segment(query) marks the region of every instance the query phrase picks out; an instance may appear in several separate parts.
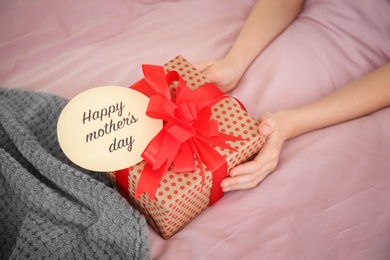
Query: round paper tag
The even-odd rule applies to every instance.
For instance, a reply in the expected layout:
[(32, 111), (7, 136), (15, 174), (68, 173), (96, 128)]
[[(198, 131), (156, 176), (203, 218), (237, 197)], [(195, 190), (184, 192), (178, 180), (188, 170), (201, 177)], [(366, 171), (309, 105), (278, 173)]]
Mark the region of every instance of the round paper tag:
[(113, 171), (123, 169), (136, 164), (142, 160), (141, 155), (148, 144), (157, 134), (162, 128), (163, 123), (162, 120), (149, 118), (146, 114), (149, 98), (143, 94), (137, 91), (128, 88), (115, 86), (105, 86), (91, 89), (81, 93), (70, 101), (65, 107), (60, 115), (57, 126), (57, 133), (60, 146), (67, 157), (76, 164), (83, 168), (95, 171)]

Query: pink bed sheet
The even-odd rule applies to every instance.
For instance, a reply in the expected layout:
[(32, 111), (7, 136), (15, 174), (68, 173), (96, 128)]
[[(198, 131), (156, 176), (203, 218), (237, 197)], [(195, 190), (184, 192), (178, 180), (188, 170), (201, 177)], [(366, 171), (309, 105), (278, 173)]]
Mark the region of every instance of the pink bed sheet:
[[(390, 259), (390, 107), (368, 116), (301, 136), (285, 144), (277, 170), (257, 187), (250, 190), (230, 192), (169, 240), (163, 240), (150, 228), (151, 259)], [(134, 0), (84, 0), (52, 1), (2, 0), (0, 4), (0, 86), (48, 92), (70, 98), (89, 88), (104, 85), (128, 86), (142, 76), (141, 63), (162, 64), (180, 53), (190, 61), (221, 58), (231, 45), (255, 1), (251, 0), (184, 0), (180, 1)], [(237, 88), (232, 94), (240, 99), (254, 117), (265, 111), (274, 111), (300, 105), (322, 97), (354, 79), (390, 61), (390, 0), (307, 0), (305, 10), (294, 23), (260, 55), (247, 72)]]

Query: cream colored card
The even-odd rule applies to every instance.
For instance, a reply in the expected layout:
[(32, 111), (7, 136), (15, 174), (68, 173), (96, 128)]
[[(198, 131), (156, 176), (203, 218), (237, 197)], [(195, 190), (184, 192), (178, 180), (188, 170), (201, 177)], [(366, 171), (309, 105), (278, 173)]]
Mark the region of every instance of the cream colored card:
[(129, 88), (114, 86), (106, 86), (93, 88), (81, 93), (70, 101), (63, 110), (59, 118), (57, 126), (57, 133), (60, 146), (67, 157), (76, 164), (83, 168), (95, 171), (113, 171), (123, 169), (136, 164), (142, 160), (141, 154), (151, 140), (162, 128), (162, 120), (153, 119), (145, 115), (150, 98), (139, 92)]

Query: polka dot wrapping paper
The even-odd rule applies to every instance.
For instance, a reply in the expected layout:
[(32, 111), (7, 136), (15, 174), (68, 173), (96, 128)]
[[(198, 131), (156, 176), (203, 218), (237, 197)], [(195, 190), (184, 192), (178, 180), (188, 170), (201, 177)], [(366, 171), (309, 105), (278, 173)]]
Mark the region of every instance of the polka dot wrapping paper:
[[(213, 174), (205, 167), (205, 175), (204, 184), (202, 187), (202, 177), (199, 164), (194, 172), (176, 173), (173, 166), (168, 167), (168, 172), (162, 177), (153, 200), (144, 192), (136, 199), (133, 198), (142, 172), (145, 165), (145, 160), (127, 169), (126, 171), (128, 183), (122, 183), (117, 179), (114, 172), (108, 173), (111, 180), (119, 188), (128, 187), (128, 196), (126, 196), (132, 206), (138, 209), (146, 218), (148, 222), (164, 239), (168, 239), (176, 233), (210, 205), (210, 199)], [(258, 133), (258, 122), (255, 120), (233, 99), (226, 97), (211, 107), (212, 113), (211, 119), (218, 120), (218, 128), (220, 132), (234, 136), (241, 137), (242, 140), (231, 142), (227, 142), (237, 151), (233, 151), (220, 147), (213, 147), (217, 152), (225, 158), (229, 170), (233, 167), (248, 160), (257, 154), (265, 140), (263, 136)], [(195, 89), (207, 82), (207, 79), (199, 72), (185, 59), (181, 56), (177, 56), (163, 66), (166, 72), (173, 70), (177, 71), (184, 80), (190, 89)], [(170, 91), (173, 97), (176, 91), (176, 85), (174, 83), (170, 85)]]

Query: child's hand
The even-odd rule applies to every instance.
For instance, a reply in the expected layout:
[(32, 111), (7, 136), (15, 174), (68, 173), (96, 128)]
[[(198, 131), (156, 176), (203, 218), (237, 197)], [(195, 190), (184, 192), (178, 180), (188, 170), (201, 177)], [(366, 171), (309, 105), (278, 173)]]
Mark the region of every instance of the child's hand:
[(272, 172), (276, 169), (278, 162), (281, 149), (285, 139), (279, 128), (277, 117), (273, 114), (268, 112), (261, 115), (259, 119), (260, 124), (259, 128), (259, 132), (265, 136), (266, 136), (266, 141), (258, 154), (253, 160), (237, 166), (231, 169), (229, 176), (222, 180), (221, 185), (224, 192), (235, 190), (254, 188)]
[(214, 83), (220, 87), (224, 92), (229, 92), (235, 88), (243, 73), (237, 65), (236, 63), (227, 59), (221, 59), (219, 60), (208, 61), (202, 62), (196, 62), (192, 63), (194, 67), (198, 70), (210, 81)]

